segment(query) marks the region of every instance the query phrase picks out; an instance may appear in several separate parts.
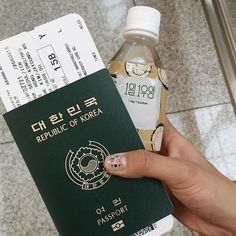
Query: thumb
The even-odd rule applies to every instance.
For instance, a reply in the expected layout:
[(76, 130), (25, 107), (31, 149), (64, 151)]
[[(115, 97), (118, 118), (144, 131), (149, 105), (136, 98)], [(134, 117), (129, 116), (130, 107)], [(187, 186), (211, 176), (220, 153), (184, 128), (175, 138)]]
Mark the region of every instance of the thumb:
[(116, 154), (111, 155), (106, 157), (104, 165), (106, 170), (111, 174), (117, 175), (122, 177), (131, 178), (149, 177), (158, 179), (164, 182), (169, 185), (175, 185), (184, 181), (190, 178), (196, 171), (196, 169), (192, 163), (182, 160), (175, 158), (171, 158), (150, 152), (143, 150), (137, 150), (139, 151), (134, 151)]

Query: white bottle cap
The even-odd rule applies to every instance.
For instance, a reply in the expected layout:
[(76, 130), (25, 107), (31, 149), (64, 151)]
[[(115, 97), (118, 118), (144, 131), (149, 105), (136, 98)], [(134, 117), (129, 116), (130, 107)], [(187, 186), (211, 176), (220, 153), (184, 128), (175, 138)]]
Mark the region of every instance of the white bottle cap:
[(132, 34), (133, 35), (135, 34), (151, 38), (158, 42), (159, 35), (159, 32), (161, 15), (159, 11), (153, 8), (144, 6), (136, 6), (129, 9), (128, 12), (127, 16), (125, 29), (124, 34), (125, 37)]

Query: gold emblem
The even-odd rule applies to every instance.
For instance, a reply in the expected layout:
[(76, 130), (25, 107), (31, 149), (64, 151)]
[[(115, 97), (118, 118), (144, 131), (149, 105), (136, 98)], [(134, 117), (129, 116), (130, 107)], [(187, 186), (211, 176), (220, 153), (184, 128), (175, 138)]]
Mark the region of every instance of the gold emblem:
[(119, 220), (121, 221), (118, 221), (110, 226), (112, 227), (112, 228), (114, 232), (118, 231), (119, 230), (124, 227), (125, 227), (125, 225), (123, 221), (124, 220)]
[(109, 153), (107, 149), (101, 144), (95, 141), (89, 141), (89, 145), (86, 147), (81, 147), (76, 151), (69, 150), (66, 157), (65, 164), (66, 173), (71, 180), (82, 188), (82, 190), (93, 190), (98, 188), (102, 186), (109, 180), (110, 176), (105, 170), (103, 165), (105, 158)]

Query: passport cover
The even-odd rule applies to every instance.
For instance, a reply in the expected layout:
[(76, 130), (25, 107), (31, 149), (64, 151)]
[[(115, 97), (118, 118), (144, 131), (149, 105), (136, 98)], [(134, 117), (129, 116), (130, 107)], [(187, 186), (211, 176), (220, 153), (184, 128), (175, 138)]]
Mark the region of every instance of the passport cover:
[(5, 114), (4, 117), (23, 157), (60, 235), (65, 236), (87, 236), (130, 235), (172, 213), (172, 206), (167, 195), (159, 181), (145, 178), (139, 179), (125, 179), (107, 174), (102, 166), (106, 155), (144, 148), (142, 143), (107, 69), (103, 69), (97, 72), (20, 107)]

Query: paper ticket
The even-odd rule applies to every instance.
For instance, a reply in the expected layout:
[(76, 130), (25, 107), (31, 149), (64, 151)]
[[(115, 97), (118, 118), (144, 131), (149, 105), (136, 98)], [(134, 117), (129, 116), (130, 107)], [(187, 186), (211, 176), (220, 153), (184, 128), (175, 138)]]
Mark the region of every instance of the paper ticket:
[(0, 42), (0, 96), (8, 112), (26, 103), (34, 100), (68, 84), (73, 82), (97, 71), (105, 67), (92, 38), (82, 17), (76, 14), (70, 14), (37, 27), (33, 31), (25, 32), (4, 40)]

